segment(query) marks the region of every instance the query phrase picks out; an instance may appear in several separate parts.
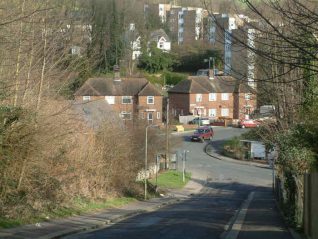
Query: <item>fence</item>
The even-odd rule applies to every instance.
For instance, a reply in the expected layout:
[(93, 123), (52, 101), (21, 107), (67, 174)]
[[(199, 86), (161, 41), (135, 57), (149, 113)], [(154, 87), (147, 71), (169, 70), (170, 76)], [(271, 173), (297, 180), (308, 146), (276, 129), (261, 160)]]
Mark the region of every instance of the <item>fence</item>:
[(285, 214), (290, 223), (294, 223), (295, 226), (303, 227), (305, 235), (309, 238), (314, 239), (318, 238), (318, 205), (317, 201), (318, 197), (318, 173), (315, 172), (301, 176), (296, 176), (285, 172), (275, 179), (275, 194), (278, 201), (282, 207)]
[(306, 235), (313, 239), (318, 237), (318, 205), (317, 201), (318, 197), (318, 173), (313, 173), (305, 175), (304, 180), (305, 184), (304, 197), (304, 230)]

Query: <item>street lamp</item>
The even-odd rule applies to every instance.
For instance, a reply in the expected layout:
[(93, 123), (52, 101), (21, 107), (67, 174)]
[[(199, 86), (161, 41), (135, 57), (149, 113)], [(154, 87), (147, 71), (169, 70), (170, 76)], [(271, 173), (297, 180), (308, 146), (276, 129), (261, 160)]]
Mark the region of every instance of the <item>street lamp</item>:
[(210, 73), (211, 63), (212, 60), (213, 64), (213, 76), (211, 77), (214, 77), (215, 71), (215, 58), (214, 57), (210, 57), (206, 59), (204, 59), (204, 62), (208, 62), (209, 66), (208, 68)]
[(183, 178), (183, 182), (185, 182), (185, 168), (186, 154), (190, 152), (188, 150), (184, 150), (184, 154), (183, 165), (182, 174)]
[(144, 198), (146, 201), (147, 195), (147, 173), (148, 161), (147, 163), (148, 159), (147, 160), (148, 156), (148, 128), (157, 128), (160, 126), (156, 125), (151, 125), (153, 124), (146, 126), (145, 133), (145, 167), (144, 184)]

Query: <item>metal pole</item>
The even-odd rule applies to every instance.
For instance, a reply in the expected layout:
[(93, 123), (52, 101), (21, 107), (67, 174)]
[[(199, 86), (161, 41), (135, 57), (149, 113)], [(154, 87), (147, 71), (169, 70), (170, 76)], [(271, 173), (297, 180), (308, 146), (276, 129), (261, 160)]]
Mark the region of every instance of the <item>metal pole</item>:
[(168, 160), (169, 154), (169, 127), (168, 128), (169, 124), (169, 99), (167, 99), (166, 120), (166, 148), (165, 163), (165, 169), (167, 169)]
[(272, 168), (273, 182), (273, 191), (275, 194), (275, 185), (276, 187), (275, 182), (275, 160), (273, 157), (272, 164)]
[(212, 58), (213, 62), (213, 76), (215, 76), (215, 58), (214, 57)]
[(145, 141), (145, 167), (144, 182), (144, 198), (146, 201), (147, 197), (147, 146), (148, 148), (147, 141), (147, 132), (150, 125), (148, 125), (147, 127), (146, 125)]
[(182, 174), (183, 176), (183, 182), (185, 182), (185, 165), (186, 155), (186, 151), (184, 150), (183, 166)]
[(158, 170), (159, 164), (158, 166), (159, 162), (159, 157), (157, 153), (156, 156), (156, 187), (155, 191), (157, 192), (158, 182), (157, 183), (158, 179)]

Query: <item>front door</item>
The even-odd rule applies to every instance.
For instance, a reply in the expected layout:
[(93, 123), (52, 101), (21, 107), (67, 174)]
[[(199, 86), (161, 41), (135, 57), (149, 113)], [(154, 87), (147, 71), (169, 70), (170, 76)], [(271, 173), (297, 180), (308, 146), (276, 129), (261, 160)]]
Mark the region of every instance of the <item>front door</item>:
[(153, 112), (148, 112), (147, 115), (147, 119), (149, 124), (152, 124), (153, 122)]

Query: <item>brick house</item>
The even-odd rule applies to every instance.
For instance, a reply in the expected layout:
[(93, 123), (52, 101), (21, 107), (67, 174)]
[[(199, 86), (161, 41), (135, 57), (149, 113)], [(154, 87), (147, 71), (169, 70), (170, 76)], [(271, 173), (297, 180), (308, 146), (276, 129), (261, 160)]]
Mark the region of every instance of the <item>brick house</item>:
[(144, 78), (121, 78), (117, 77), (115, 78), (89, 78), (84, 84), (75, 94), (75, 101), (80, 102), (98, 101), (99, 100), (107, 102), (113, 111), (113, 112), (118, 113), (120, 117), (124, 120), (126, 125), (133, 124), (138, 121), (143, 120), (150, 124), (162, 124), (162, 105), (163, 97), (157, 88)]
[(246, 115), (250, 115), (256, 108), (256, 97), (253, 89), (246, 84), (239, 81), (230, 76), (216, 76), (212, 78), (205, 76), (192, 76), (180, 82), (168, 92), (169, 95), (170, 105), (172, 112), (175, 116), (182, 115), (199, 115), (203, 117), (216, 118), (216, 119), (222, 117), (236, 119), (241, 119), (246, 117)]

